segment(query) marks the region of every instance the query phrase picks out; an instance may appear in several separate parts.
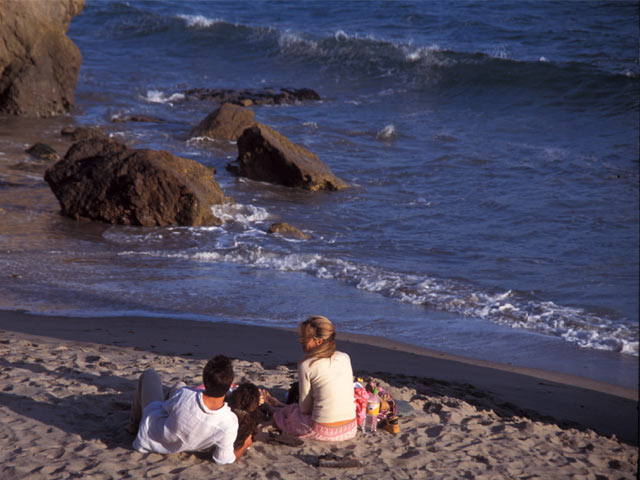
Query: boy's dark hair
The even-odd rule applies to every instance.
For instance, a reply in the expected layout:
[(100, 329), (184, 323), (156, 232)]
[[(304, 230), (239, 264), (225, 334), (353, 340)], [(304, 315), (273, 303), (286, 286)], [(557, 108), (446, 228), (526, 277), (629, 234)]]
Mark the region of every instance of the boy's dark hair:
[(243, 410), (249, 413), (257, 412), (260, 402), (260, 392), (257, 386), (251, 383), (242, 383), (233, 391), (229, 394), (228, 403), (231, 408), (235, 410)]
[(231, 359), (223, 355), (217, 355), (208, 361), (203, 370), (203, 383), (205, 387), (205, 395), (212, 397), (224, 397), (229, 389), (234, 377)]
[(250, 413), (243, 410), (236, 409), (232, 410), (238, 419), (238, 431), (234, 445), (234, 451), (242, 447), (247, 437), (255, 435), (258, 431), (259, 427), (258, 418), (255, 413)]
[(287, 404), (297, 404), (299, 401), (299, 383), (297, 380), (296, 382), (292, 383), (289, 390), (287, 394), (286, 403)]

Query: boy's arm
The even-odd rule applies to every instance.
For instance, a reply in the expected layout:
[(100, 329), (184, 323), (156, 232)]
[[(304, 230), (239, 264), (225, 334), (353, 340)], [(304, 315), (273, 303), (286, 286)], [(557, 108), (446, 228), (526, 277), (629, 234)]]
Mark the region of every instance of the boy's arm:
[(236, 417), (234, 416), (235, 421), (231, 424), (217, 444), (214, 449), (212, 457), (215, 462), (221, 464), (232, 464), (237, 458), (233, 445), (237, 435), (238, 426)]

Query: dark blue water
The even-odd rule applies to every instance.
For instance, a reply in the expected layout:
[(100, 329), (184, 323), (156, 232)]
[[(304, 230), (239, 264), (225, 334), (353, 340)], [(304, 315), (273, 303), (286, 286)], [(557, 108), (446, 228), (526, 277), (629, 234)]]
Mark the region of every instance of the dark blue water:
[[(222, 228), (143, 229), (80, 223), (56, 216), (57, 204), (41, 179), (3, 170), (0, 181), (22, 185), (19, 200), (9, 186), (0, 188), (4, 220), (0, 260), (20, 277), (0, 284), (4, 306), (42, 312), (113, 315), (131, 313), (290, 326), (312, 312), (329, 316), (340, 329), (389, 337), (457, 354), (584, 375), (626, 385), (636, 385), (638, 346), (638, 277), (639, 83), (637, 2), (230, 2), (104, 2), (88, 0), (84, 12), (73, 20), (69, 34), (84, 54), (72, 122), (101, 125), (131, 145), (167, 150), (217, 168), (216, 178), (238, 205), (217, 210), (227, 219)], [(188, 138), (189, 131), (217, 105), (183, 97), (189, 88), (270, 88), (312, 88), (322, 96), (321, 102), (255, 108), (256, 118), (313, 151), (353, 188), (332, 194), (300, 192), (232, 177), (223, 167), (237, 155), (235, 145)], [(302, 243), (267, 236), (266, 229), (275, 221), (291, 222), (314, 237)], [(144, 113), (164, 120), (156, 123), (110, 123), (112, 117)]]

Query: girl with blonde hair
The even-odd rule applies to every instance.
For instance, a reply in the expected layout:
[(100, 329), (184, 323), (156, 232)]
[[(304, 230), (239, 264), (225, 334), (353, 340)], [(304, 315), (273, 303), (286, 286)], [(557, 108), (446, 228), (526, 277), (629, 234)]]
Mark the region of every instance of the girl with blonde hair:
[(357, 430), (352, 369), (349, 356), (345, 353), (336, 350), (334, 325), (324, 316), (311, 316), (299, 325), (299, 340), (305, 355), (298, 364), (299, 399), (298, 403), (285, 406), (265, 391), (262, 392), (266, 402), (275, 407), (273, 416), (277, 427), (287, 434), (301, 438), (328, 441), (348, 440), (356, 436)]

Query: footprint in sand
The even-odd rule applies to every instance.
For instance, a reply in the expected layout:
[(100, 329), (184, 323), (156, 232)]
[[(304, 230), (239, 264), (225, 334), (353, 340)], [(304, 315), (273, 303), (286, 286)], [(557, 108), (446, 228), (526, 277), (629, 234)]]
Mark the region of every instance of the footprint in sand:
[(433, 426), (435, 427), (428, 428), (426, 431), (427, 436), (430, 438), (434, 438), (440, 436), (444, 428), (443, 426)]

